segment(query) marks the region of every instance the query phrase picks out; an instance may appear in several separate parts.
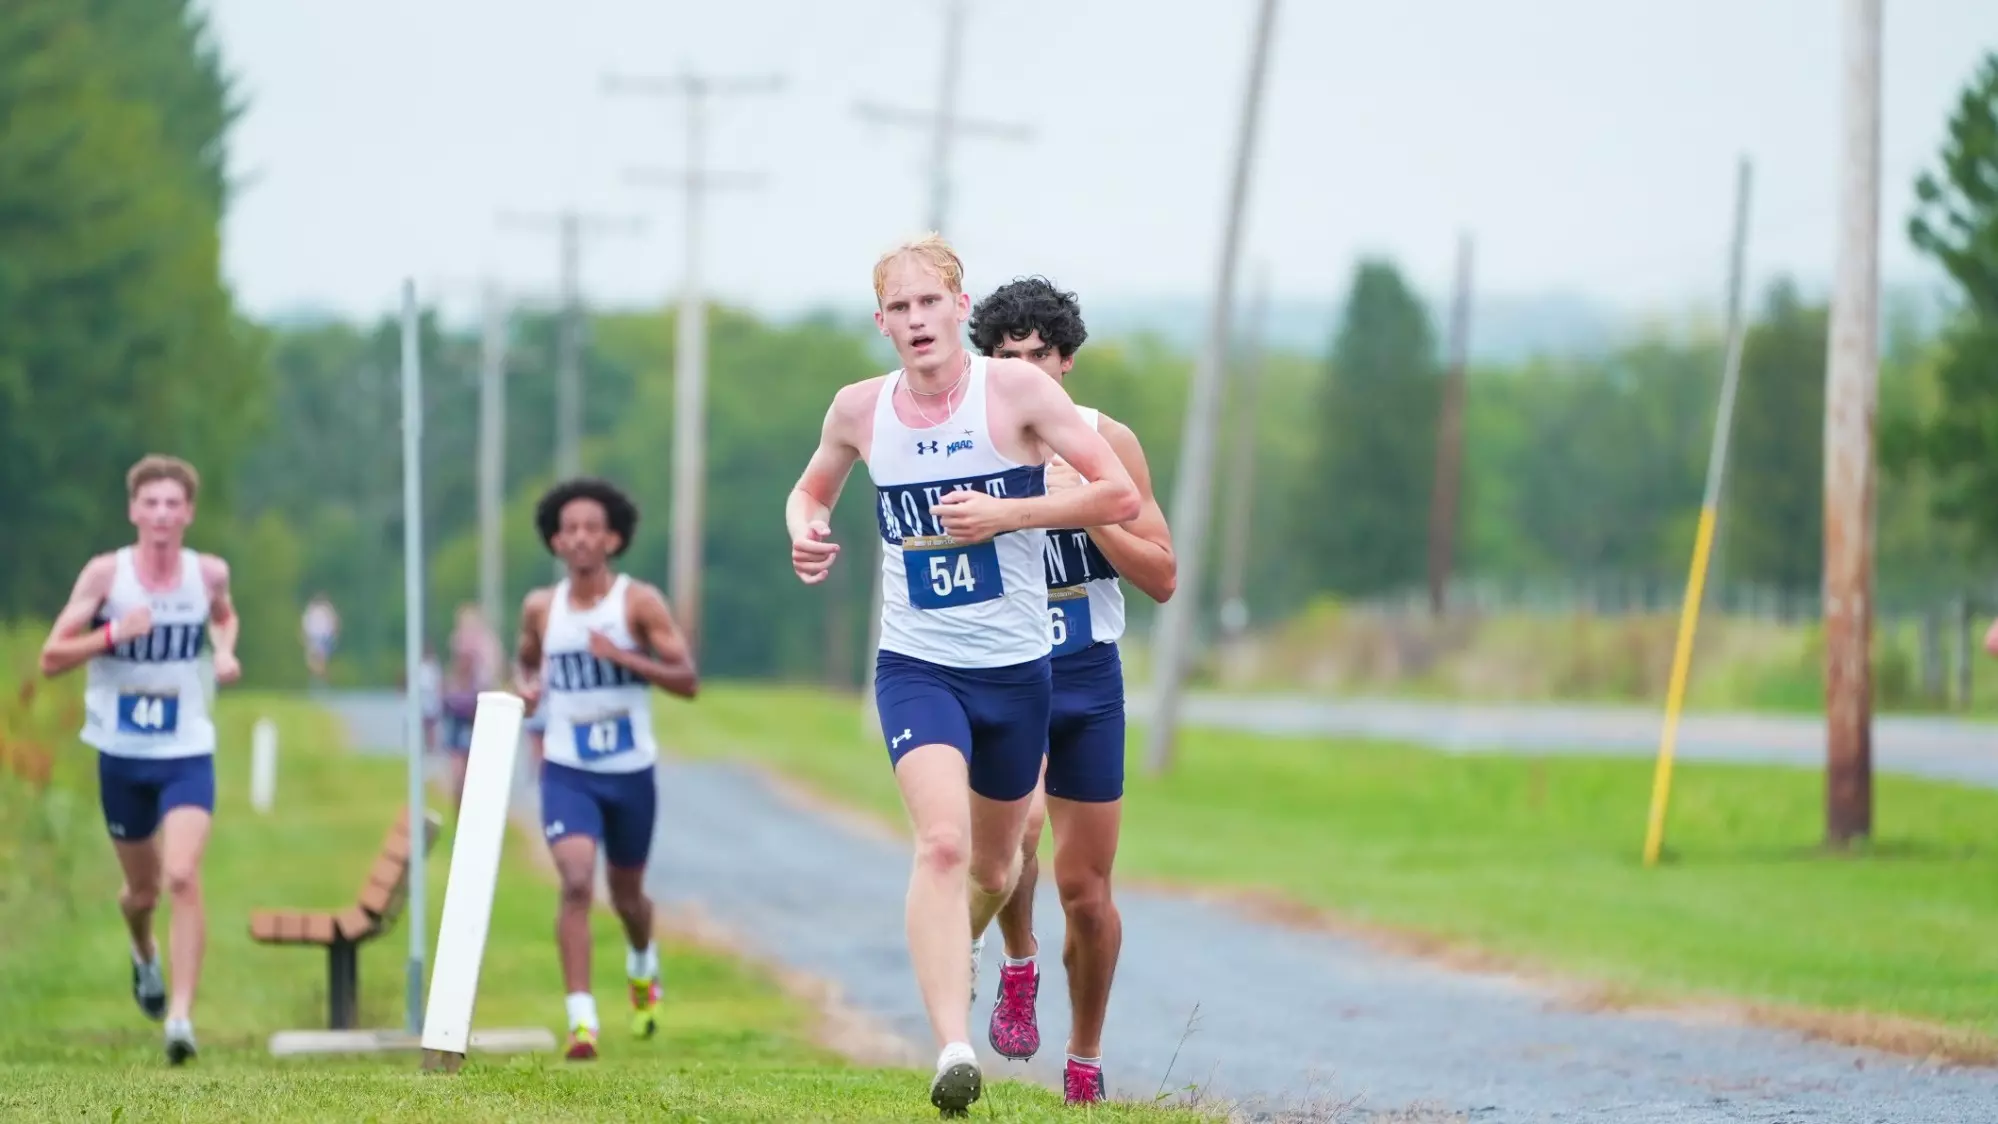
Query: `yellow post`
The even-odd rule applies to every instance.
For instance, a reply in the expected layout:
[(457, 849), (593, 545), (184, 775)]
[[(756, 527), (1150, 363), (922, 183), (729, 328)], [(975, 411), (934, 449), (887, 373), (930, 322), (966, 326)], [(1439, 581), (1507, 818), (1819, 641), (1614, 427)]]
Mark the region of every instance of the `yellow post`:
[(1690, 671), (1690, 663), (1714, 534), (1743, 345), (1742, 290), (1751, 176), (1750, 163), (1744, 155), (1738, 166), (1733, 246), (1731, 256), (1726, 351), (1717, 420), (1711, 447), (1704, 495), (1668, 686), (1665, 720), (1656, 766), (1643, 857), (1644, 866), (1655, 866), (1661, 852), (1678, 724)]
[(1669, 794), (1677, 728), (1688, 679), (1691, 654), (1701, 605), (1716, 516), (1714, 506), (1703, 506), (1699, 519), (1690, 574), (1678, 632), (1668, 686), (1665, 721), (1655, 772), (1643, 858), (1646, 866), (1655, 865), (1662, 845), (1664, 822)]

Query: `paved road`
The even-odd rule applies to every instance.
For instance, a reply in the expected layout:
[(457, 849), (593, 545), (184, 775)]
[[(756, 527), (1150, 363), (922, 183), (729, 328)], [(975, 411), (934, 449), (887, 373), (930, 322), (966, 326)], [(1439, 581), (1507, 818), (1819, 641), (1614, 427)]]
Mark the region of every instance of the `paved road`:
[[(1523, 980), (1459, 972), (1390, 955), (1348, 940), (1261, 924), (1231, 910), (1167, 895), (1125, 891), (1126, 945), (1107, 1027), (1112, 1095), (1143, 1100), (1198, 1083), (1206, 1096), (1235, 1101), (1250, 1119), (1410, 1119), (1392, 1114), (1418, 1109), (1481, 1124), (1563, 1121), (1875, 1123), (1998, 1120), (1998, 1071), (1930, 1069), (1899, 1058), (1813, 1043), (1785, 1033), (1655, 1016), (1579, 1012)], [(747, 771), (724, 763), (668, 761), (661, 769), (662, 813), (652, 891), (665, 903), (698, 908), (740, 936), (747, 951), (836, 983), (848, 1001), (917, 1043), (927, 1034), (907, 960), (900, 922), (908, 859), (905, 845), (810, 812)], [(1065, 986), (1057, 956), (1043, 960), (1042, 1057), (1023, 1071), (981, 1049), (994, 1075), (1022, 1072), (1051, 1081), (1066, 1031)], [(364, 746), (391, 747), (399, 735), (393, 702), (351, 696), (335, 700)], [(1058, 906), (1046, 892), (1039, 902), (1048, 947), (1058, 944)], [(986, 1018), (996, 962), (989, 958), (974, 1027)]]
[[(1662, 708), (1541, 704), (1512, 705), (1370, 699), (1330, 700), (1299, 696), (1235, 696), (1196, 694), (1188, 698), (1183, 716), (1188, 723), (1267, 733), (1367, 736), (1411, 742), (1450, 752), (1568, 753), (1650, 756), (1656, 753), (1663, 725)], [(1998, 724), (1925, 716), (1883, 716), (1874, 722), (1874, 762), (1877, 771), (1906, 773), (1985, 786), (1998, 786)], [(1759, 762), (1821, 767), (1825, 755), (1826, 729), (1822, 718), (1737, 714), (1697, 714), (1682, 718), (1675, 755), (1678, 759)], [(1129, 704), (1133, 719), (1142, 719), (1151, 709), (1146, 692), (1137, 691)]]

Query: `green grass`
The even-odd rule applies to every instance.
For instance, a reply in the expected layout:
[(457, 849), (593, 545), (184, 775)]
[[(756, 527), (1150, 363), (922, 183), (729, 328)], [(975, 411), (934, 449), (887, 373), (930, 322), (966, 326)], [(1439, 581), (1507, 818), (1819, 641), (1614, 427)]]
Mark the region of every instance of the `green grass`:
[[(1677, 609), (1640, 614), (1599, 615), (1581, 612), (1408, 615), (1321, 599), (1287, 620), (1271, 623), (1231, 655), (1213, 651), (1193, 669), (1197, 682), (1237, 692), (1326, 692), (1443, 700), (1570, 702), (1663, 706), (1681, 621)], [(1823, 712), (1825, 655), (1822, 627), (1816, 623), (1785, 623), (1708, 611), (1699, 621), (1685, 705), (1692, 710), (1799, 714)], [(1879, 713), (1951, 713), (1985, 720), (1998, 714), (1998, 663), (1980, 649), (1985, 618), (1973, 622), (1971, 707), (1956, 710), (1923, 691), (1920, 631), (1913, 620), (1882, 618), (1873, 632), (1873, 702)], [(1954, 625), (1943, 629), (1945, 680), (1954, 685)], [(1143, 664), (1142, 637), (1127, 642), (1126, 667), (1135, 671)]]
[[(1890, 776), (1876, 777), (1876, 840), (1865, 852), (1838, 858), (1821, 853), (1823, 781), (1814, 770), (1693, 764), (1676, 770), (1666, 863), (1648, 871), (1638, 862), (1651, 779), (1649, 760), (1455, 757), (1402, 746), (1321, 739), (1283, 739), (1191, 730), (1182, 739), (1179, 766), (1163, 780), (1147, 778), (1132, 756), (1119, 874), (1195, 885), (1266, 890), (1353, 921), (1463, 944), (1521, 963), (1651, 997), (1731, 998), (1814, 1010), (1908, 1016), (1988, 1041), (1998, 1033), (1998, 793)], [(670, 709), (661, 725), (673, 743), (700, 754), (739, 754), (772, 765), (837, 799), (905, 823), (883, 747), (860, 737), (857, 703), (812, 690), (716, 686), (694, 707)]]
[[(349, 902), (404, 793), (401, 763), (348, 756), (330, 719), (301, 702), (231, 693), (223, 697), (223, 745), (245, 747), (253, 716), (267, 713), (281, 724), (279, 807), (265, 818), (247, 807), (247, 753), (225, 752), (219, 759), (218, 823), (204, 873), (210, 943), (196, 1016), (202, 1056), (181, 1071), (165, 1068), (157, 1025), (143, 1019), (129, 997), (127, 946), (115, 905), (118, 876), (97, 816), (89, 753), (63, 745), (54, 788), (31, 800), (20, 782), (0, 770), (8, 809), (33, 811), (0, 832), (31, 870), (68, 872), (62, 879), (13, 877), (0, 901), (0, 1118), (112, 1120), (305, 1119), (445, 1121), (552, 1120), (899, 1120), (931, 1118), (925, 1072), (852, 1066), (812, 1041), (817, 1013), (735, 958), (662, 941), (667, 997), (661, 1034), (647, 1043), (631, 1039), (623, 1024), (622, 937), (607, 912), (596, 923), (595, 989), (606, 1024), (598, 1063), (572, 1066), (551, 1055), (506, 1058), (475, 1054), (456, 1077), (420, 1074), (414, 1057), (273, 1059), (265, 1051), (271, 1031), (324, 1026), (325, 956), (310, 949), (258, 947), (247, 936), (247, 913), (256, 907), (328, 908)], [(484, 961), (476, 1026), (546, 1026), (561, 1035), (562, 997), (552, 937), (555, 888), (528, 856), (539, 838), (519, 831), (510, 836)], [(400, 1027), (407, 935), (400, 926), (362, 953), (362, 1026)], [(976, 1116), (1020, 1121), (1074, 1119), (1052, 1091), (1018, 1082), (989, 1084)], [(448, 828), (429, 865), (433, 924), (448, 865)], [(1127, 1120), (1191, 1116), (1159, 1107), (1112, 1106), (1093, 1118)]]

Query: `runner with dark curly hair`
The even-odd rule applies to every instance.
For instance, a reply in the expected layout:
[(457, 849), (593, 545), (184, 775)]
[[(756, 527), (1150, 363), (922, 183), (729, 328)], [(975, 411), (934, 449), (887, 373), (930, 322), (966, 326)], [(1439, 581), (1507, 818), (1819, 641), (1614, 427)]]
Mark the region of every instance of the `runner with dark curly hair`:
[[(1169, 528), (1154, 496), (1145, 455), (1132, 430), (1095, 410), (1078, 407), (1088, 423), (1104, 437), (1140, 491), (1138, 518), (1118, 525), (1048, 531), (1046, 550), (1049, 625), (1053, 642), (1051, 715), (1042, 784), (1035, 792), (1022, 844), (1023, 870), (1013, 893), (996, 917), (1006, 950), (987, 1035), (995, 1050), (1013, 1059), (1031, 1058), (1041, 1044), (1035, 1009), (1039, 987), (1032, 905), (1043, 825), (1051, 817), (1055, 841), (1053, 868), (1066, 923), (1063, 953), (1072, 1011), (1064, 1085), (1069, 1103), (1088, 1103), (1105, 1099), (1100, 1040), (1121, 940), (1121, 920), (1111, 895), (1110, 876), (1119, 838), (1125, 755), (1125, 690), (1118, 642), (1124, 630), (1125, 608), (1120, 576), (1158, 603), (1171, 598), (1176, 585), (1176, 562)], [(974, 306), (969, 329), (977, 350), (990, 357), (1024, 359), (1063, 384), (1087, 335), (1076, 297), (1038, 276), (1005, 284)], [(1051, 494), (1082, 483), (1074, 468), (1057, 462), (1048, 468), (1047, 486)]]
[(590, 986), (590, 915), (598, 850), (604, 853), (611, 901), (625, 928), (629, 947), (627, 966), (634, 1034), (650, 1038), (657, 1030), (662, 991), (652, 931), (653, 906), (643, 887), (655, 827), (657, 750), (650, 709), (651, 687), (691, 700), (699, 688), (694, 659), (658, 589), (614, 571), (609, 563), (629, 549), (638, 525), (638, 508), (624, 492), (602, 479), (584, 478), (558, 483), (543, 496), (536, 509), (536, 526), (546, 546), (563, 561), (567, 575), (553, 586), (532, 590), (523, 601), (516, 661), (520, 693), (540, 722), (540, 782), (543, 825), (561, 884), (557, 941), (567, 995), (570, 1061), (595, 1058), (599, 1022)]

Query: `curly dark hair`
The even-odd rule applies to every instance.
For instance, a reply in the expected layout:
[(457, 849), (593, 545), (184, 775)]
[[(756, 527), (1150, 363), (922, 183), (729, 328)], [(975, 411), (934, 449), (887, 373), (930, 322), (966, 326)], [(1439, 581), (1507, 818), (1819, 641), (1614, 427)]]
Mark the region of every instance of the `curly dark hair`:
[(1061, 291), (1049, 279), (1038, 277), (1016, 279), (997, 288), (972, 309), (969, 331), (974, 345), (980, 353), (990, 357), (1007, 340), (1020, 340), (1035, 332), (1064, 358), (1072, 357), (1088, 337), (1075, 293)]
[(610, 528), (620, 539), (618, 547), (609, 553), (612, 558), (622, 556), (632, 543), (639, 516), (638, 508), (629, 496), (613, 484), (600, 478), (584, 477), (561, 482), (550, 488), (539, 500), (535, 514), (536, 525), (545, 546), (554, 554), (552, 541), (560, 528), (562, 510), (572, 501), (582, 499), (595, 501), (603, 507)]

